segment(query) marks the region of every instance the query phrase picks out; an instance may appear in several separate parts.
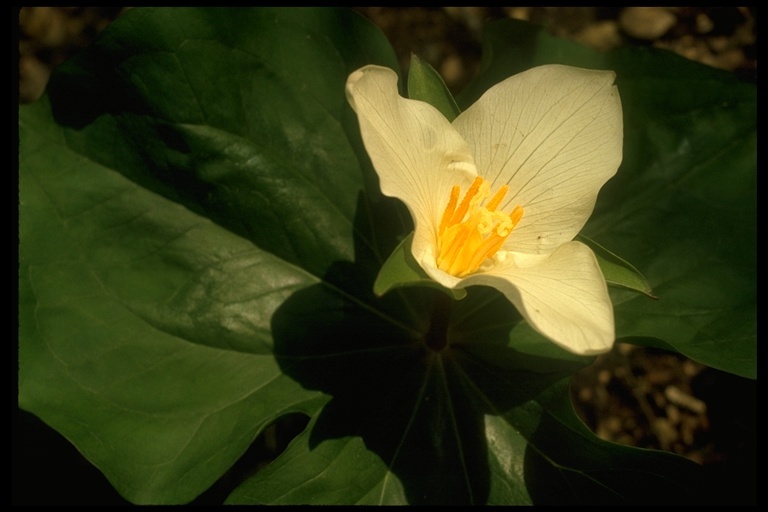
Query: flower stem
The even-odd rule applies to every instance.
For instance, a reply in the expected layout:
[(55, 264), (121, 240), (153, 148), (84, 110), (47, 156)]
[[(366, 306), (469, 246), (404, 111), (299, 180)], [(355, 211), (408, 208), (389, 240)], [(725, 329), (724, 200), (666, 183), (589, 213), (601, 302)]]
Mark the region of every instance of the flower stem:
[(432, 312), (430, 324), (428, 329), (424, 336), (424, 342), (427, 347), (436, 352), (442, 351), (448, 344), (448, 325), (452, 304), (452, 300), (446, 293), (438, 292), (435, 296), (434, 306)]

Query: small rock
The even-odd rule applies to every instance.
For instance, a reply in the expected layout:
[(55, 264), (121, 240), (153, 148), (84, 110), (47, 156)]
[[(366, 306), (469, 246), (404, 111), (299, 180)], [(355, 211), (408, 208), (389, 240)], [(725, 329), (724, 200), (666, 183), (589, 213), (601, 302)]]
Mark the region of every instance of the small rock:
[(707, 15), (703, 13), (699, 13), (696, 17), (696, 28), (698, 33), (702, 34), (706, 34), (710, 32), (714, 28), (714, 24), (712, 20)]
[(666, 9), (658, 7), (627, 7), (622, 11), (619, 19), (619, 23), (622, 29), (629, 35), (635, 38), (647, 40), (654, 40), (659, 38), (668, 32), (671, 27), (674, 26), (677, 20), (675, 15)]
[(671, 425), (676, 425), (680, 422), (681, 416), (679, 409), (675, 405), (669, 404), (665, 407), (665, 413)]
[(736, 69), (745, 65), (746, 59), (743, 52), (739, 49), (733, 48), (722, 53), (718, 58), (715, 66), (724, 69)]
[(635, 351), (637, 348), (636, 346), (629, 344), (621, 343), (616, 346), (617, 351), (622, 355), (626, 356)]
[(43, 94), (51, 72), (49, 68), (32, 55), (21, 55), (19, 62), (19, 101), (22, 103), (28, 103), (36, 100)]
[(713, 51), (717, 53), (721, 53), (727, 50), (730, 46), (730, 39), (726, 36), (718, 36), (716, 37), (712, 37), (708, 39), (709, 46)]
[(525, 21), (530, 21), (530, 7), (506, 7), (505, 10), (507, 14), (510, 18), (519, 19)]
[(27, 8), (22, 8), (19, 13), (19, 25), (20, 31), (29, 37), (36, 40), (40, 46), (50, 48), (58, 47), (64, 44), (68, 35), (65, 23), (65, 16), (58, 8), (50, 7), (31, 7)]
[(587, 387), (582, 387), (578, 392), (578, 397), (581, 402), (590, 402), (592, 399), (593, 394), (591, 389)]
[(677, 431), (669, 422), (669, 421), (663, 418), (656, 418), (652, 425), (652, 429), (656, 435), (663, 450), (669, 450), (678, 437)]
[(574, 37), (575, 41), (586, 46), (599, 50), (604, 51), (610, 50), (618, 47), (622, 44), (622, 40), (618, 30), (618, 26), (616, 21), (607, 21), (597, 22), (588, 25)]
[(697, 414), (703, 414), (706, 410), (706, 404), (702, 401), (682, 391), (675, 386), (671, 385), (665, 388), (664, 395), (670, 402), (681, 407), (683, 407)]
[(440, 67), (440, 73), (447, 85), (450, 87), (454, 86), (460, 82), (465, 73), (463, 64), (459, 56), (455, 54), (449, 54), (443, 61)]
[(689, 359), (688, 359), (683, 362), (683, 371), (686, 376), (691, 377), (698, 375), (703, 369), (703, 365), (696, 363)]

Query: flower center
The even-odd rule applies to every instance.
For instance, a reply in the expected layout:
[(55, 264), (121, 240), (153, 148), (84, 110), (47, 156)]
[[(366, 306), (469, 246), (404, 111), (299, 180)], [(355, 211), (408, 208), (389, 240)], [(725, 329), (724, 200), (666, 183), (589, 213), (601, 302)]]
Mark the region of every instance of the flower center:
[(440, 269), (457, 277), (463, 277), (476, 271), (485, 260), (494, 256), (523, 216), (524, 210), (519, 204), (508, 214), (496, 210), (509, 189), (508, 185), (503, 185), (484, 206), (479, 205), (490, 195), (490, 184), (481, 177), (476, 177), (459, 205), (460, 186), (453, 185), (448, 203), (442, 217), (438, 233), (438, 251), (437, 264)]

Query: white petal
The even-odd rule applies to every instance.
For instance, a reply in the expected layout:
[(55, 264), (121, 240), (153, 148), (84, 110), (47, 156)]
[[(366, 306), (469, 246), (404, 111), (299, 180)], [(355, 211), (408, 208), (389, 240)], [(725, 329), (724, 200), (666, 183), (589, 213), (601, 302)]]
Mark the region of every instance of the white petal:
[(346, 89), (348, 101), (357, 114), (364, 144), (379, 177), (382, 193), (399, 198), (406, 204), (413, 217), (416, 230), (412, 247), (415, 259), (434, 265), (433, 249), (436, 242), (436, 230), (450, 196), (451, 187), (458, 184), (465, 190), (477, 174), (468, 145), (446, 118), (428, 103), (403, 98), (398, 94), (396, 73), (387, 67), (367, 66), (352, 73), (348, 79)]
[(492, 286), (500, 290), (515, 306), (533, 328), (565, 349), (578, 354), (587, 355), (606, 352), (611, 348), (615, 338), (613, 310), (606, 283), (592, 251), (580, 242), (567, 242), (549, 255), (538, 255), (518, 253), (509, 253), (508, 258), (488, 272), (472, 275), (462, 281), (461, 286), (480, 284)]
[(623, 129), (621, 104), (617, 88), (613, 85), (614, 73), (610, 71), (597, 71), (557, 65), (546, 65), (518, 74), (494, 86), (454, 121), (454, 125), (469, 144), (479, 173), (496, 187), (508, 182), (511, 190), (501, 207), (508, 211), (518, 204), (524, 207), (525, 214), (507, 243), (510, 250), (532, 253), (548, 253), (562, 243), (573, 239), (591, 215), (600, 188), (616, 171), (622, 159)]

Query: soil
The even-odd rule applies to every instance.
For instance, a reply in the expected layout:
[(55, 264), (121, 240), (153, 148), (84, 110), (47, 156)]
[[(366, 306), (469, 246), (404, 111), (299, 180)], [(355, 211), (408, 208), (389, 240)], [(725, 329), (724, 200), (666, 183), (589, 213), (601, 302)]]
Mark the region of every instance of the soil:
[[(705, 367), (678, 354), (620, 344), (574, 377), (572, 389), (575, 408), (587, 425), (603, 439), (632, 446), (668, 450), (705, 465), (724, 488), (730, 488), (731, 503), (755, 504), (756, 500), (756, 382)], [(756, 81), (756, 9), (743, 7), (644, 7), (581, 8), (571, 7), (516, 7), (498, 8), (468, 7), (420, 8), (358, 7), (359, 12), (379, 26), (391, 42), (405, 71), (412, 51), (432, 64), (442, 75), (450, 89), (456, 93), (474, 76), (480, 64), (482, 27), (487, 21), (510, 16), (543, 25), (550, 33), (599, 50), (608, 50), (625, 44), (642, 45), (672, 50), (690, 59), (734, 72), (746, 81)], [(24, 7), (19, 11), (19, 101), (31, 102), (41, 95), (53, 68), (90, 43), (99, 32), (127, 8), (45, 7)], [(284, 447), (292, 432), (303, 429), (302, 420), (293, 418), (279, 430), (272, 429), (253, 448), (262, 456), (272, 458)], [(109, 484), (97, 473), (95, 489), (102, 489), (111, 504), (122, 500), (109, 494)], [(45, 430), (35, 423), (36, 419), (23, 412), (22, 425), (44, 436)], [(79, 454), (52, 441), (49, 448), (75, 460)], [(36, 445), (36, 453), (42, 458), (47, 445)], [(72, 503), (83, 503), (81, 494), (72, 494)], [(57, 503), (66, 502), (66, 490), (60, 491)], [(40, 496), (28, 496), (24, 503), (39, 502)], [(87, 462), (74, 463), (87, 472)]]

